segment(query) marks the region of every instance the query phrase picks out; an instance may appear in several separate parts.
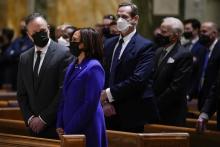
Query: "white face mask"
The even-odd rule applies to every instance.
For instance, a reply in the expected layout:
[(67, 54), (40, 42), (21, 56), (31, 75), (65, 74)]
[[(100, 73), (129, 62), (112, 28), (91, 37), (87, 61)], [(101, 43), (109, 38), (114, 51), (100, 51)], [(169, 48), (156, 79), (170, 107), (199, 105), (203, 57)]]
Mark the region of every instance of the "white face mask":
[(65, 39), (61, 36), (62, 37), (58, 38), (58, 44), (60, 44), (67, 47), (70, 46), (70, 43)]
[(126, 32), (129, 28), (131, 25), (128, 21), (122, 18), (119, 18), (117, 21), (117, 27), (118, 31), (122, 32)]

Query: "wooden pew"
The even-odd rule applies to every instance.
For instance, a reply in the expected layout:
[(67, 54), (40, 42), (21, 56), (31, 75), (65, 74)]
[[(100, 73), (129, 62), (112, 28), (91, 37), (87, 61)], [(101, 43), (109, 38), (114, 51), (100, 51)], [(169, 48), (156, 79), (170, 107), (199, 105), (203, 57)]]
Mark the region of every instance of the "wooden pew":
[(61, 147), (85, 147), (86, 145), (86, 139), (85, 135), (62, 135), (61, 140)]
[(3, 133), (13, 134), (20, 135), (24, 135), (28, 136), (29, 134), (25, 124), (23, 120), (18, 120), (4, 119), (0, 119), (0, 132)]
[[(191, 118), (198, 119), (198, 118), (200, 114), (200, 112), (198, 111), (188, 111), (187, 116), (187, 118)], [(212, 120), (217, 120), (217, 114), (216, 113), (209, 119)]]
[(0, 100), (0, 108), (4, 107), (2, 108), (7, 107), (8, 107), (9, 104), (7, 100)]
[(16, 92), (7, 92), (1, 91), (0, 94), (0, 100), (17, 100), (17, 97)]
[(5, 147), (15, 147), (13, 146), (22, 147), (60, 147), (60, 141), (58, 140), (47, 139), (31, 137), (27, 136), (23, 136), (17, 135), (8, 134), (0, 133), (0, 146)]
[(189, 145), (189, 134), (187, 133), (134, 133), (115, 131), (107, 130), (108, 142), (109, 143), (108, 146), (111, 147), (188, 147)]
[(62, 136), (61, 142), (60, 140), (46, 139), (26, 136), (14, 135), (10, 134), (0, 133), (0, 146), (3, 147), (16, 147), (14, 146), (21, 147), (85, 147), (85, 136), (83, 135), (66, 135)]
[[(195, 128), (196, 127), (197, 119), (187, 118), (186, 121), (186, 127), (191, 128)], [(207, 124), (207, 129), (212, 130), (216, 130), (217, 128), (217, 121), (213, 120), (209, 120)]]
[(22, 114), (21, 113), (20, 108), (16, 107), (8, 107), (4, 108), (0, 108), (0, 119), (8, 119), (19, 120), (23, 120)]
[(202, 134), (198, 134), (196, 131), (196, 129), (183, 127), (178, 127), (165, 125), (151, 124), (147, 124), (149, 125), (145, 125), (144, 130), (146, 133), (150, 133), (155, 132), (153, 133), (170, 132), (186, 132), (190, 134), (190, 146), (193, 147), (213, 147), (220, 146), (220, 132), (207, 130)]
[[(153, 146), (155, 147), (163, 145), (163, 147), (188, 147), (189, 145), (189, 135), (185, 133), (180, 134), (176, 133), (173, 134), (169, 133), (161, 133), (157, 134), (153, 133), (145, 134), (130, 133), (124, 132), (112, 131), (108, 130), (107, 133), (108, 138), (109, 142), (109, 147), (125, 147), (123, 146), (130, 147), (148, 147)], [(22, 135), (28, 135), (28, 132), (23, 121), (19, 120), (0, 119), (0, 132), (5, 133), (15, 134)], [(64, 135), (62, 139), (64, 143), (63, 142), (63, 146), (68, 147), (72, 146), (73, 145), (79, 141), (75, 141), (73, 140), (78, 140), (84, 143), (81, 145), (85, 144), (85, 140), (85, 138), (74, 138), (77, 136), (65, 135)]]

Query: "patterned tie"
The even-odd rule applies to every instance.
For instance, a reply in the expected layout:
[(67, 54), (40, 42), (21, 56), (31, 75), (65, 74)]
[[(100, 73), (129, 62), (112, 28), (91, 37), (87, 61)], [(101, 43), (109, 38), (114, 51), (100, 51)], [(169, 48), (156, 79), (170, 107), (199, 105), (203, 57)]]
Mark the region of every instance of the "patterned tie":
[(167, 52), (165, 49), (163, 49), (160, 55), (158, 62), (158, 67), (160, 65), (164, 58)]
[(109, 86), (112, 86), (114, 83), (115, 74), (116, 70), (116, 67), (119, 61), (119, 57), (122, 47), (122, 43), (123, 45), (124, 41), (122, 37), (119, 41), (119, 42), (114, 54), (111, 65), (110, 73)]
[(37, 52), (37, 58), (35, 64), (33, 73), (34, 75), (34, 88), (36, 92), (38, 88), (38, 81), (39, 83), (38, 79), (39, 75), (38, 74), (39, 66), (41, 59), (41, 51), (37, 51), (36, 54)]

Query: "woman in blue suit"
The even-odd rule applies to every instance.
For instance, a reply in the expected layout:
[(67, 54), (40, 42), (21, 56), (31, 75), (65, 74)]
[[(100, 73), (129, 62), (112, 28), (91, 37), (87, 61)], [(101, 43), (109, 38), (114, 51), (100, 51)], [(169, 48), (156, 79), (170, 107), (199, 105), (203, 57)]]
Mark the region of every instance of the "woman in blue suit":
[(75, 56), (77, 56), (77, 60), (69, 65), (65, 76), (62, 96), (58, 112), (57, 125), (57, 131), (59, 135), (66, 134), (85, 134), (86, 138), (86, 147), (107, 147), (106, 130), (103, 112), (100, 102), (100, 95), (104, 85), (104, 80), (105, 78), (104, 71), (100, 63), (102, 60), (102, 42), (99, 33), (93, 29), (89, 28), (84, 28), (79, 30), (78, 30), (73, 34), (71, 43), (70, 47)]

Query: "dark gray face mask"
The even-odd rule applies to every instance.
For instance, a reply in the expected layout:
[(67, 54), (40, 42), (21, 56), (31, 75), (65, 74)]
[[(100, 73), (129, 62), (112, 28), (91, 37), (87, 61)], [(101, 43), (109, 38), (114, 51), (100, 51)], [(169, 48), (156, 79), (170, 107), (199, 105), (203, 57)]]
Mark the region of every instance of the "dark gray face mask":
[(34, 44), (39, 47), (41, 47), (41, 48), (46, 46), (49, 40), (49, 39), (48, 35), (46, 31), (39, 31), (41, 32), (37, 32), (32, 35), (33, 41), (34, 39)]
[(165, 46), (171, 43), (170, 42), (169, 36), (164, 36), (160, 34), (157, 34), (155, 37), (155, 43), (159, 46)]
[(183, 35), (186, 39), (191, 39), (193, 37), (193, 33), (191, 32), (184, 32)]
[(199, 42), (203, 45), (206, 46), (210, 44), (211, 40), (209, 36), (201, 34), (199, 38)]

